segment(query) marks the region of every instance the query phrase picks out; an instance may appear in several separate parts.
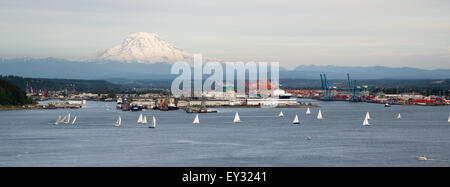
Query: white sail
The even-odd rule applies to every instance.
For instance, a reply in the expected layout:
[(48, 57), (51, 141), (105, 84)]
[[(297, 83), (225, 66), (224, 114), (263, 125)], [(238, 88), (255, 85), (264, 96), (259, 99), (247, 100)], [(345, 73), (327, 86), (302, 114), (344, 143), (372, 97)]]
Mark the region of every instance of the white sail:
[(198, 114), (197, 114), (193, 122), (193, 124), (200, 124), (200, 123), (199, 119)]
[(310, 108), (307, 108), (306, 114), (309, 115), (311, 114)]
[(323, 118), (321, 110), (320, 109), (317, 117), (317, 119), (322, 120)]
[(54, 125), (59, 125), (61, 122), (61, 116), (59, 116), (57, 120), (52, 124)]
[(399, 113), (397, 117), (397, 119), (402, 119), (402, 117), (400, 113)]
[(121, 126), (121, 117), (119, 116), (115, 124), (113, 125), (117, 127)]
[(141, 113), (137, 121), (138, 124), (141, 124), (143, 121), (143, 117), (142, 113)]
[(284, 117), (284, 115), (282, 111), (281, 111), (279, 115), (279, 117)]
[(450, 117), (449, 115), (448, 123), (450, 123)]
[(71, 124), (74, 125), (77, 119), (77, 116), (75, 116)]
[(156, 119), (154, 115), (152, 119), (152, 124), (153, 128), (156, 128)]
[(147, 116), (144, 116), (143, 121), (142, 119), (142, 124), (147, 124), (148, 123), (147, 120)]
[(293, 123), (294, 124), (300, 124), (298, 117), (298, 115), (295, 115), (295, 117)]
[(63, 122), (67, 124), (70, 123), (70, 118), (71, 120), (70, 114), (70, 112), (67, 116), (67, 118), (65, 122)]
[(369, 112), (366, 113), (366, 117), (368, 120), (372, 120), (371, 119)]
[(67, 119), (68, 116), (66, 114), (60, 121), (60, 123), (64, 123)]
[(236, 112), (235, 117), (233, 122), (236, 123), (242, 122), (240, 120), (240, 118), (238, 112)]
[(363, 120), (363, 126), (369, 126), (370, 125), (369, 120), (366, 115), (364, 122)]

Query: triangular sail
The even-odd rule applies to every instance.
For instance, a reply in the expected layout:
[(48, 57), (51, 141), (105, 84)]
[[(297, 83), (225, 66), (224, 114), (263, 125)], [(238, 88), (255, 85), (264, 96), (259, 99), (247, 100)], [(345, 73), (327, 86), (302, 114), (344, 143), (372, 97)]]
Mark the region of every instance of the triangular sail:
[(279, 117), (284, 117), (284, 115), (282, 111), (281, 111), (279, 115)]
[(310, 108), (307, 108), (306, 114), (309, 115), (311, 114)]
[(295, 117), (293, 123), (294, 124), (300, 124), (298, 117), (298, 115), (295, 115)]
[(236, 123), (242, 122), (240, 120), (240, 118), (238, 112), (236, 112), (235, 117), (233, 122)]
[(142, 124), (147, 124), (148, 123), (147, 120), (147, 116), (144, 116), (143, 121), (142, 119)]
[(77, 119), (77, 116), (75, 116), (71, 124), (74, 125)]
[(57, 120), (52, 124), (56, 125), (59, 125), (61, 122), (61, 116), (59, 116)]
[(364, 122), (363, 120), (363, 126), (367, 126), (370, 125), (369, 120), (366, 115)]
[(143, 123), (143, 117), (142, 112), (139, 116), (139, 117), (137, 121), (137, 123), (140, 123), (138, 124)]
[(113, 125), (116, 126), (118, 126), (116, 127), (121, 126), (121, 117), (119, 116), (115, 124)]
[(66, 118), (69, 116), (66, 115), (58, 122), (63, 123), (68, 119)]
[(197, 113), (196, 116), (193, 122), (193, 124), (199, 124), (200, 122), (199, 121), (199, 117)]
[(320, 109), (317, 117), (317, 119), (321, 120), (322, 119), (323, 119), (322, 113)]
[(397, 119), (402, 119), (402, 117), (400, 113), (399, 113), (397, 117)]
[(63, 122), (67, 124), (70, 123), (70, 118), (71, 120), (70, 114), (70, 112), (67, 116), (67, 118), (65, 122)]
[(155, 116), (153, 116), (152, 121), (153, 128), (157, 127), (156, 126), (156, 120)]
[(371, 119), (369, 112), (366, 113), (366, 117), (368, 120), (372, 120)]
[(450, 123), (450, 117), (449, 115), (448, 123)]

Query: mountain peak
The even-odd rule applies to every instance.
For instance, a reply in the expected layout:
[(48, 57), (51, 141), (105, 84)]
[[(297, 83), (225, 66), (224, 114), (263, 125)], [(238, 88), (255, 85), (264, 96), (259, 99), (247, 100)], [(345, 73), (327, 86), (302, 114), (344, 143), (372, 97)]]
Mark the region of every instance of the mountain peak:
[(158, 35), (154, 33), (140, 32), (128, 35), (122, 42), (122, 43), (106, 50), (98, 56), (102, 60), (108, 60), (129, 62), (150, 63), (154, 63), (163, 62), (172, 63), (180, 61), (191, 63), (193, 58), (193, 54), (184, 51), (165, 41)]
[(159, 35), (155, 33), (141, 32), (136, 32), (138, 33), (134, 33), (127, 36), (130, 37), (145, 37), (149, 38), (154, 37), (159, 37)]
[(155, 33), (139, 32), (138, 33), (134, 33), (129, 35), (124, 39), (127, 40), (157, 40), (161, 41), (162, 40), (160, 36), (159, 35)]

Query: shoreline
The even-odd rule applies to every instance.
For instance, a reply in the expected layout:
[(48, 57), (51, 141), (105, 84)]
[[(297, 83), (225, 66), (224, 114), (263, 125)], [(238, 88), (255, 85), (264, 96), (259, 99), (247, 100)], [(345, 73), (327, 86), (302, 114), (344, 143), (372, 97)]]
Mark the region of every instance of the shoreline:
[(285, 105), (273, 106), (269, 106), (251, 105), (228, 105), (224, 106), (206, 106), (206, 108), (320, 108), (320, 106), (316, 105)]
[(46, 105), (41, 105), (35, 104), (37, 105), (8, 105), (6, 106), (0, 105), (0, 111), (5, 111), (22, 110), (46, 110), (63, 109), (77, 109), (81, 108), (81, 106), (79, 107), (68, 106), (62, 107), (58, 107)]
[(9, 105), (3, 106), (5, 105), (0, 105), (0, 111), (18, 110), (31, 110), (40, 109), (39, 107), (32, 105)]

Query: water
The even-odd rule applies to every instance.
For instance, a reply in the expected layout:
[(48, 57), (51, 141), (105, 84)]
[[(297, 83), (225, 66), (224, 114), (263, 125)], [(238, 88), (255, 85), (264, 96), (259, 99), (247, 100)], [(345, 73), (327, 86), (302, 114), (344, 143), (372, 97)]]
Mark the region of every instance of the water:
[[(311, 109), (312, 115), (305, 115), (306, 109), (218, 109), (218, 114), (199, 114), (201, 124), (194, 126), (192, 122), (196, 114), (187, 114), (183, 110), (166, 112), (156, 111), (143, 111), (150, 120), (152, 115), (157, 116), (158, 126), (155, 130), (136, 124), (139, 112), (123, 112), (115, 109), (115, 103), (89, 102), (82, 109), (56, 110), (0, 111), (0, 166), (450, 166), (450, 125), (447, 121), (450, 111), (450, 107), (402, 106), (394, 106), (387, 108), (378, 104), (338, 102), (315, 102), (321, 106), (324, 120), (316, 120), (318, 109)], [(64, 115), (68, 112), (78, 117), (76, 126), (64, 125), (52, 126), (58, 115)], [(362, 123), (368, 110), (372, 116), (371, 126), (363, 127)], [(122, 127), (112, 127), (119, 114), (122, 118)], [(236, 124), (232, 123), (237, 110), (243, 123)], [(301, 125), (297, 126), (292, 124), (295, 114), (299, 115)], [(431, 161), (417, 161), (416, 156), (426, 155)], [(403, 120), (395, 119), (398, 113), (402, 114)], [(285, 114), (284, 118), (277, 117), (281, 110)], [(306, 140), (309, 135), (313, 140)]]

